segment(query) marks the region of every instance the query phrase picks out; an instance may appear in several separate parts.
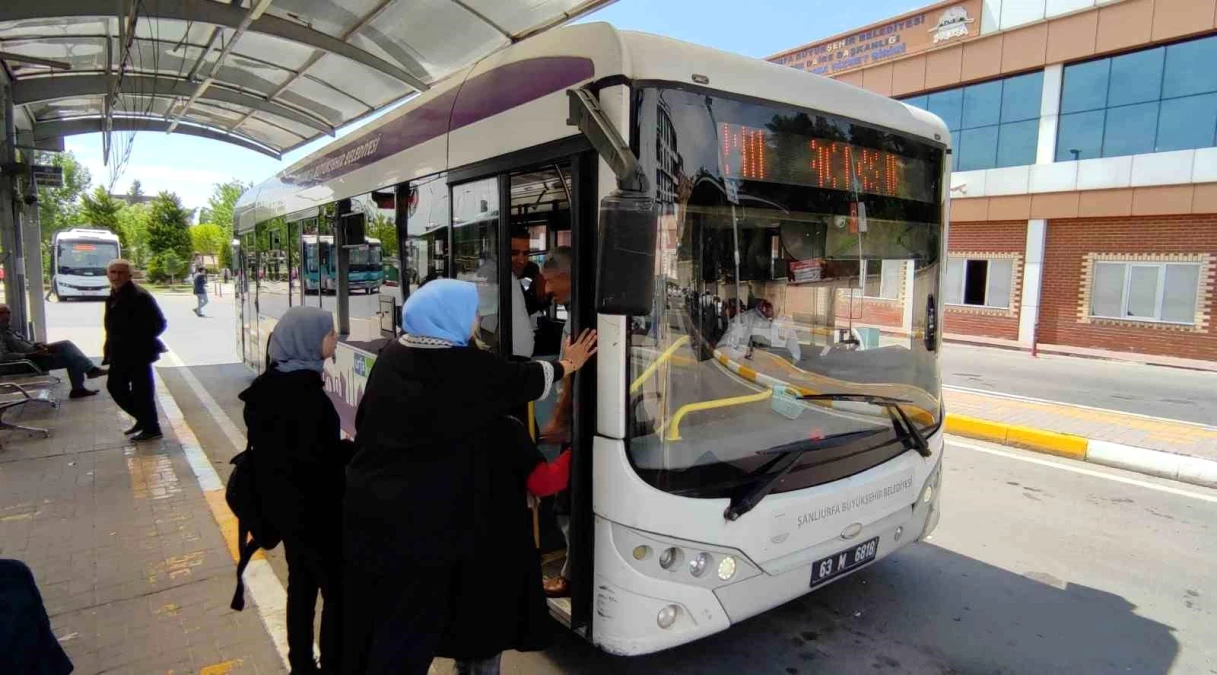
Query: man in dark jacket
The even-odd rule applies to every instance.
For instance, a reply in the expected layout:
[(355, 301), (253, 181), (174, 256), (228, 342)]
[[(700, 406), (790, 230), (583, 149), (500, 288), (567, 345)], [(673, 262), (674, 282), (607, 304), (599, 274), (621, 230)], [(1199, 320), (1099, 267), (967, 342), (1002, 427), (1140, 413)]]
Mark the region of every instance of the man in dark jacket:
[(136, 441), (156, 440), (162, 437), (154, 399), (154, 385), (152, 365), (166, 349), (159, 339), (166, 327), (166, 322), (154, 298), (149, 292), (133, 283), (130, 262), (119, 259), (110, 263), (107, 270), (112, 290), (106, 301), (104, 319), (106, 338), (103, 350), (103, 363), (110, 365), (107, 389), (119, 407), (135, 419), (135, 425), (126, 431)]
[(0, 363), (28, 360), (46, 372), (63, 368), (67, 371), (71, 385), (69, 397), (75, 399), (92, 396), (98, 392), (84, 386), (85, 380), (99, 377), (106, 374), (106, 370), (99, 368), (72, 341), (61, 341), (48, 344), (29, 341), (26, 337), (11, 326), (11, 310), (7, 304), (0, 303)]
[(207, 281), (205, 268), (201, 266), (197, 268), (196, 273), (193, 278), (193, 291), (196, 297), (197, 302), (197, 306), (194, 312), (196, 316), (203, 317), (202, 310), (209, 302), (206, 285)]

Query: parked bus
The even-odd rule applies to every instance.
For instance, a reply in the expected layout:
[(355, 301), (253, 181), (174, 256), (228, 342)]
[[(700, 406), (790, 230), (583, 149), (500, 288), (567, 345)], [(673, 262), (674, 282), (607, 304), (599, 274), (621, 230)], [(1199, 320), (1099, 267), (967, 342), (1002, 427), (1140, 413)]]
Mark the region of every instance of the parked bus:
[[(540, 518), (538, 539), (550, 576), (569, 560), (571, 596), (549, 601), (554, 616), (607, 652), (626, 655), (654, 652), (707, 636), (880, 561), (931, 532), (937, 524), (944, 428), (939, 363), (940, 292), (947, 228), (950, 134), (939, 118), (899, 102), (802, 71), (594, 22), (560, 28), (512, 45), (451, 76), (371, 125), (309, 156), (242, 195), (237, 224), (247, 260), (267, 227), (298, 237), (342, 232), (357, 201), (392, 196), (404, 269), (396, 306), (421, 284), (439, 276), (470, 280), (484, 289), (478, 345), (508, 355), (522, 351), (500, 319), (520, 310), (501, 284), (519, 283), (517, 242), (526, 236), (534, 261), (562, 248), (573, 257), (572, 298), (535, 309), (532, 357), (556, 355), (564, 321), (601, 334), (596, 364), (574, 376), (569, 542)], [(344, 338), (324, 378), (348, 433), (378, 347), (395, 338), (395, 314), (382, 322), (379, 340)], [(272, 317), (253, 288), (241, 301), (246, 361), (259, 368)], [(355, 299), (336, 308), (340, 325), (358, 320)], [(534, 406), (541, 429), (555, 412), (552, 397)], [(290, 302), (318, 304), (302, 294)]]
[(106, 298), (111, 289), (106, 275), (108, 263), (121, 256), (120, 241), (117, 235), (105, 229), (75, 228), (55, 233), (52, 243), (52, 291), (60, 301), (75, 298)]
[[(332, 236), (311, 235), (303, 238), (305, 268), (304, 285), (306, 292), (315, 293), (319, 288), (326, 292), (334, 292), (337, 288), (337, 260)], [(359, 289), (368, 294), (378, 292), (384, 281), (384, 272), (382, 260), (382, 246), (379, 240), (372, 238), (366, 238), (366, 244), (351, 250), (349, 283), (351, 289)]]

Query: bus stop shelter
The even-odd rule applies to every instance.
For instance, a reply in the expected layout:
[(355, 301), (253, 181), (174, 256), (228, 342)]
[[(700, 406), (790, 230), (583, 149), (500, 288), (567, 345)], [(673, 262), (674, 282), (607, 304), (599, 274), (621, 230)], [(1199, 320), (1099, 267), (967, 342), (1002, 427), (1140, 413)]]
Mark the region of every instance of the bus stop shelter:
[(609, 4), (613, 0), (30, 0), (0, 3), (0, 113), (5, 131), (0, 149), (0, 233), (5, 299), (13, 311), (15, 325), (24, 326), (34, 339), (45, 339), (41, 237), (36, 199), (37, 185), (57, 178), (31, 161), (35, 150), (62, 151), (64, 136), (101, 132), (106, 165), (126, 163), (135, 131), (155, 131), (193, 135), (231, 144), (276, 158), (416, 93), (497, 50)]

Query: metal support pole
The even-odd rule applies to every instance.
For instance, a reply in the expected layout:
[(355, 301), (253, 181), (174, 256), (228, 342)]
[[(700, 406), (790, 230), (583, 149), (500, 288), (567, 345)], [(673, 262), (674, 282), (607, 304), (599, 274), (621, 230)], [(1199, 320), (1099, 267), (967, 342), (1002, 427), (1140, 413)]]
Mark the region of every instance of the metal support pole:
[[(20, 221), (17, 216), (18, 195), (16, 174), (8, 173), (0, 176), (0, 242), (3, 246), (5, 273), (4, 280), (5, 302), (10, 307), (13, 325), (25, 330), (28, 316), (27, 309), (24, 263)], [(14, 110), (11, 87), (7, 85), (0, 87), (0, 99), (3, 105), (4, 143), (0, 148), (0, 164), (11, 165), (16, 162)]]
[(47, 329), (45, 299), (43, 291), (43, 281), (40, 218), (38, 201), (29, 197), (37, 197), (37, 184), (31, 169), (27, 174), (25, 186), (25, 199), (21, 200), (23, 211), (20, 231), (23, 241), (26, 277), (29, 292), (27, 296), (30, 331), (27, 336), (35, 342), (47, 342)]
[(336, 260), (337, 277), (336, 296), (338, 333), (345, 336), (350, 334), (349, 307), (350, 288), (349, 283), (349, 251), (346, 247), (347, 242), (345, 216), (351, 212), (351, 202), (348, 198), (338, 202), (336, 212), (336, 221), (334, 229), (334, 245), (333, 249)]

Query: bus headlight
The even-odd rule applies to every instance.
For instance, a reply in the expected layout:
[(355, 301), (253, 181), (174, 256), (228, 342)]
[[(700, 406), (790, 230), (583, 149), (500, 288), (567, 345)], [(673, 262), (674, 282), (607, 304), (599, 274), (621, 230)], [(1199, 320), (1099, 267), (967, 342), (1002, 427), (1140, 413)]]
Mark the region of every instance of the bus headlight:
[(762, 574), (761, 570), (741, 550), (644, 532), (613, 522), (611, 539), (621, 561), (643, 575), (668, 583), (685, 584), (711, 589), (749, 579)]
[(927, 504), (931, 501), (933, 497), (934, 489), (932, 484), (927, 484), (924, 489), (922, 502)]
[(734, 557), (730, 556), (725, 556), (720, 560), (717, 572), (718, 578), (722, 581), (728, 581), (735, 575), (736, 569), (736, 562)]
[(659, 557), (659, 562), (661, 567), (666, 570), (670, 570), (678, 563), (681, 557), (679, 548), (674, 547), (669, 547), (662, 552)]
[(701, 577), (711, 565), (712, 561), (712, 556), (708, 553), (702, 552), (695, 557), (690, 563), (690, 573), (695, 577)]

